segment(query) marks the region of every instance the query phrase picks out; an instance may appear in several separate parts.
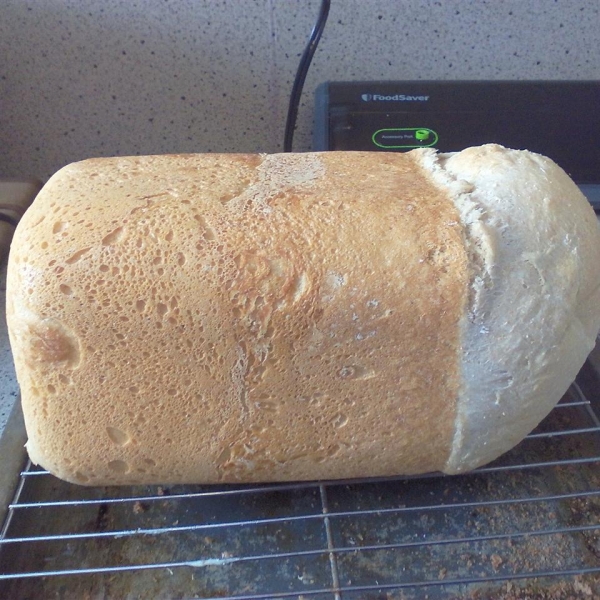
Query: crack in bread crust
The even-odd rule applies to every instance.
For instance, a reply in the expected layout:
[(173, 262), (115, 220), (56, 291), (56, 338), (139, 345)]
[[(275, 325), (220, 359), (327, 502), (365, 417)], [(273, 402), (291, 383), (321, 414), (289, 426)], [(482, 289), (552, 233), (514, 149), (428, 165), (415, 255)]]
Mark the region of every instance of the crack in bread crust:
[(595, 216), (586, 199), (563, 171), (549, 159), (526, 151), (515, 151), (491, 144), (448, 155), (429, 154), (426, 159), (433, 174), (444, 188), (450, 190), (465, 226), (466, 244), (471, 266), (469, 307), (462, 324), (462, 386), (452, 454), (444, 470), (449, 473), (464, 472), (489, 462), (514, 446), (544, 418), (564, 394), (593, 347), (600, 323), (600, 236)]

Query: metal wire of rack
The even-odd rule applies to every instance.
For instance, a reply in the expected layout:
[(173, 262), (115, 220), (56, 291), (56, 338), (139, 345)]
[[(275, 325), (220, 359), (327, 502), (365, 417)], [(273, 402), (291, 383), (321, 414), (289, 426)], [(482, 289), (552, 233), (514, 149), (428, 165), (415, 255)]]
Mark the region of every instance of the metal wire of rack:
[(524, 442), (494, 463), (467, 475), (450, 477), (432, 474), (427, 477), (236, 486), (192, 486), (109, 488), (88, 488), (66, 484), (30, 464), (23, 470), (0, 537), (0, 598), (221, 598), (243, 600), (291, 598), (352, 600), (394, 598), (518, 598), (542, 590), (550, 594), (539, 598), (600, 597), (600, 422), (596, 394), (599, 390), (596, 370), (588, 368), (551, 414)]

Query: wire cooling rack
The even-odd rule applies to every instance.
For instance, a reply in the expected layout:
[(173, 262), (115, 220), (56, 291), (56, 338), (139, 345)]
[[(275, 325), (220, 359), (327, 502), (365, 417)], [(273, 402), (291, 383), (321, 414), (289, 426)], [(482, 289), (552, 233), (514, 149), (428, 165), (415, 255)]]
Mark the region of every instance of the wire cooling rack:
[(420, 478), (243, 486), (199, 486), (86, 488), (67, 484), (28, 464), (22, 473), (0, 537), (0, 598), (220, 598), (249, 600), (287, 598), (362, 600), (441, 598), (600, 598), (600, 385), (597, 371), (587, 363), (577, 381), (547, 419), (516, 448), (496, 462), (467, 475), (451, 477), (435, 475)]

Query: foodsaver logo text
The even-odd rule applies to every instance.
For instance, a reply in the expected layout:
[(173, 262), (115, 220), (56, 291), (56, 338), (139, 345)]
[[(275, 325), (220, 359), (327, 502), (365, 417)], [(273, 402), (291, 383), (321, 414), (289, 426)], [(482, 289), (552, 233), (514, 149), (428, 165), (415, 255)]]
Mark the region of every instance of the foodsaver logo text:
[(376, 94), (372, 94), (366, 93), (361, 95), (361, 99), (366, 102), (375, 101), (409, 102), (425, 102), (429, 100), (430, 96), (426, 95), (418, 95), (396, 94), (390, 95)]

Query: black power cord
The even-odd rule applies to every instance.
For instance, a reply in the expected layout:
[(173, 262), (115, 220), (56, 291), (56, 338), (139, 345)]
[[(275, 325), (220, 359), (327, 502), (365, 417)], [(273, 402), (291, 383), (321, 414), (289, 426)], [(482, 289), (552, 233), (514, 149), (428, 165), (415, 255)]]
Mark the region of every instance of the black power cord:
[(5, 222), (9, 224), (14, 227), (18, 226), (19, 220), (8, 215), (4, 213), (0, 213), (0, 220), (1, 222)]
[(330, 9), (330, 0), (322, 0), (318, 17), (300, 61), (291, 92), (288, 110), (284, 140), (284, 152), (291, 152), (294, 132), (295, 130), (299, 104), (306, 76), (311, 62), (324, 29)]
[[(5, 222), (9, 224), (15, 228), (18, 224), (20, 219), (23, 215), (25, 211), (25, 208), (19, 205), (8, 202), (9, 203), (0, 203), (0, 222)], [(18, 216), (14, 217), (1, 211), (8, 211), (13, 213)]]

